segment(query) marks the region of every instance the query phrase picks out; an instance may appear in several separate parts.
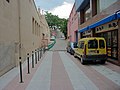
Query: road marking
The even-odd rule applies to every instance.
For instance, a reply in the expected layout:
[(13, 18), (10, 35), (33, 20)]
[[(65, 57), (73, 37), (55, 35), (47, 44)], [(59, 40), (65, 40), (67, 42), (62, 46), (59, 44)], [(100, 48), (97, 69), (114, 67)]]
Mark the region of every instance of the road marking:
[(71, 59), (72, 58), (70, 58), (63, 52), (59, 52), (61, 59), (64, 65), (65, 69), (67, 72), (71, 82), (73, 86), (74, 90), (99, 90), (95, 85), (82, 71), (83, 70), (80, 70), (77, 66)]
[(50, 90), (50, 85), (51, 75), (52, 61), (52, 56), (53, 52), (47, 52), (47, 53), (43, 61), (38, 69), (32, 79), (30, 83), (26, 89), (27, 90)]
[(116, 72), (115, 72), (108, 68), (104, 66), (101, 65), (97, 66), (99, 65), (95, 66), (97, 65), (93, 66), (90, 66), (93, 68), (101, 74), (103, 75), (114, 82), (115, 83), (120, 86), (120, 74), (119, 74)]

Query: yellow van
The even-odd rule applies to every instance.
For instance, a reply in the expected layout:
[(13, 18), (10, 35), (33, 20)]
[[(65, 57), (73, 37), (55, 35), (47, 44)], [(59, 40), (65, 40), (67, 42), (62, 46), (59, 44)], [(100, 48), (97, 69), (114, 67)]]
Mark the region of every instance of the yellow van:
[(79, 57), (81, 59), (81, 63), (84, 64), (85, 64), (86, 61), (96, 61), (94, 62), (99, 61), (103, 64), (104, 64), (107, 59), (106, 43), (105, 39), (100, 37), (91, 37), (89, 38), (85, 38), (81, 39), (78, 41), (78, 45), (76, 49), (75, 50), (74, 57)]

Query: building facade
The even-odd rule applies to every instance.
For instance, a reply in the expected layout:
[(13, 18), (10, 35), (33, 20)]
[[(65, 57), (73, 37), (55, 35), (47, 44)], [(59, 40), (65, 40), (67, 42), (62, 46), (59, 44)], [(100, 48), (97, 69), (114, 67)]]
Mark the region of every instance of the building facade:
[[(36, 48), (37, 49), (40, 48), (45, 45), (49, 42), (50, 34), (49, 28), (44, 16), (45, 15), (41, 15), (39, 10), (37, 10), (34, 0), (0, 0), (0, 75), (4, 74), (6, 72), (12, 68), (18, 65), (19, 59), (19, 57), (23, 58), (21, 59), (22, 61), (26, 60), (27, 52), (31, 56), (33, 50), (34, 52)], [(44, 33), (44, 37), (43, 35)], [(44, 41), (44, 45), (43, 43)]]
[(78, 15), (75, 8), (75, 4), (74, 4), (70, 14), (69, 17), (67, 25), (67, 32), (68, 40), (72, 43), (73, 43), (78, 41), (78, 37), (77, 39), (78, 35), (78, 31), (77, 33), (78, 29)]
[(75, 3), (76, 11), (79, 12), (80, 17), (79, 28), (78, 32), (80, 37), (78, 38), (89, 37), (104, 37), (106, 39), (107, 45), (107, 51), (109, 59), (108, 60), (119, 65), (120, 65), (120, 42), (120, 24), (120, 1), (118, 0), (76, 0)]

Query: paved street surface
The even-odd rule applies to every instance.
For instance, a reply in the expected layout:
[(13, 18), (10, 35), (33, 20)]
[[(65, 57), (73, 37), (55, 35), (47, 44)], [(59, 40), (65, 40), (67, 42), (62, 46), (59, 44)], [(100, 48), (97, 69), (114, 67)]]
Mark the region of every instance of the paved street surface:
[(46, 52), (37, 64), (35, 64), (35, 68), (30, 68), (30, 74), (27, 74), (27, 70), (26, 63), (24, 63), (23, 74), (23, 83), (19, 83), (19, 68), (15, 68), (1, 77), (0, 78), (0, 90), (120, 90), (120, 67), (115, 65), (108, 62), (107, 61), (105, 65), (102, 65), (98, 63), (93, 63), (85, 65), (83, 65), (81, 64), (79, 59), (75, 58), (71, 55), (65, 51), (66, 45), (66, 41), (62, 39), (57, 39), (57, 41), (55, 45), (51, 50)]
[(67, 42), (68, 41), (64, 40), (64, 38), (59, 38), (61, 39), (57, 39), (56, 42), (56, 44), (49, 50), (56, 51), (62, 51), (66, 50)]

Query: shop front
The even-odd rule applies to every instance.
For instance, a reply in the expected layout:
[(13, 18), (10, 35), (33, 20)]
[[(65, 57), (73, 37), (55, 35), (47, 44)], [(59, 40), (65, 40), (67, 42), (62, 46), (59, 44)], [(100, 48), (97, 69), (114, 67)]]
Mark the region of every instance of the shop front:
[(78, 31), (79, 32), (81, 37), (79, 38), (90, 37), (104, 37), (106, 41), (107, 49), (107, 53), (108, 57), (112, 62), (117, 64), (120, 65), (120, 46), (119, 48), (120, 44), (120, 34), (119, 36), (120, 32), (120, 13), (116, 13), (114, 14), (102, 19), (99, 21), (88, 26), (83, 28)]
[(108, 57), (113, 59), (114, 60), (118, 60), (118, 21), (116, 20), (111, 22), (110, 22), (106, 24), (99, 26), (95, 28), (95, 36), (100, 37), (104, 37), (106, 39), (107, 51)]

